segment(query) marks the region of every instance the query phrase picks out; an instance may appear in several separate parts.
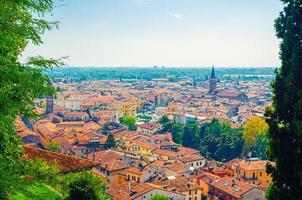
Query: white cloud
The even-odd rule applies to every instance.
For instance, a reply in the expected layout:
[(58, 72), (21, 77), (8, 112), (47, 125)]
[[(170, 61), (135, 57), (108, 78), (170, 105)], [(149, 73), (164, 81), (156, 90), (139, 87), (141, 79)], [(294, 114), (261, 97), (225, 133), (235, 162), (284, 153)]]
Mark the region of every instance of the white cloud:
[(174, 18), (178, 20), (180, 20), (184, 19), (183, 15), (179, 13), (170, 13), (169, 16)]

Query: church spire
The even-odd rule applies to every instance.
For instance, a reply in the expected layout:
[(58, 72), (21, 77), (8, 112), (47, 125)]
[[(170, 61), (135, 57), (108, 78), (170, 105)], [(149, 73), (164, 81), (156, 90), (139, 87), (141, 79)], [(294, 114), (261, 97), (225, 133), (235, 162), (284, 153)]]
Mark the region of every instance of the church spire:
[(215, 79), (215, 73), (214, 66), (212, 66), (211, 79)]
[(216, 86), (217, 80), (215, 76), (215, 74), (214, 65), (212, 68), (211, 76), (209, 80), (209, 92), (211, 93), (215, 92), (217, 85)]

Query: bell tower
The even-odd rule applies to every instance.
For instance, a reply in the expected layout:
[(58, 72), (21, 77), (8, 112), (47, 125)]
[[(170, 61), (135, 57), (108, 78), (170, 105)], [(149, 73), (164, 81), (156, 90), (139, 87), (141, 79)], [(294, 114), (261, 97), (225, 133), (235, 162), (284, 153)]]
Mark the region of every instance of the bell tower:
[(212, 93), (216, 91), (217, 85), (217, 80), (215, 76), (215, 74), (214, 65), (212, 68), (211, 75), (209, 81), (209, 93)]
[[(53, 106), (54, 100), (53, 95), (49, 95), (47, 96), (46, 97), (46, 114), (53, 113), (53, 109), (54, 105)], [(52, 87), (52, 83), (50, 83), (49, 82), (48, 87)]]

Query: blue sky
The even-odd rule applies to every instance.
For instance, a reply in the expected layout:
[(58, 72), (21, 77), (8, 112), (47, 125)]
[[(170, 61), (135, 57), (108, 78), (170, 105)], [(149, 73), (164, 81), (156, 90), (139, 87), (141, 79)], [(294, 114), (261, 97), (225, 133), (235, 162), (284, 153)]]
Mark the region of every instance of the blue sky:
[(57, 4), (50, 19), (59, 20), (61, 24), (59, 30), (55, 30), (44, 35), (44, 44), (38, 47), (30, 45), (24, 53), (24, 57), (38, 55), (49, 57), (69, 56), (68, 65), (83, 66), (151, 66), (155, 65), (176, 66), (243, 66), (247, 67), (280, 66), (278, 51), (279, 42), (275, 36), (273, 22), (282, 8), (281, 3), (277, 0), (66, 0)]

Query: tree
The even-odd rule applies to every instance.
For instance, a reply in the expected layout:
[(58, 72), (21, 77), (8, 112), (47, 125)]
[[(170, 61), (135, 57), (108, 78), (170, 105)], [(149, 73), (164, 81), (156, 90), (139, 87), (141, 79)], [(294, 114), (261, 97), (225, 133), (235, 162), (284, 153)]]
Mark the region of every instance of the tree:
[(14, 160), (21, 154), (21, 147), (20, 142), (16, 135), (16, 131), (14, 125), (14, 121), (17, 115), (21, 115), (27, 117), (31, 117), (35, 116), (33, 99), (45, 95), (49, 95), (53, 93), (54, 89), (47, 86), (49, 79), (42, 74), (43, 70), (52, 66), (58, 66), (62, 64), (61, 60), (45, 59), (41, 56), (29, 58), (25, 64), (19, 62), (19, 58), (29, 42), (37, 46), (42, 43), (41, 35), (46, 31), (57, 27), (58, 22), (50, 22), (43, 19), (44, 15), (48, 14), (52, 11), (53, 4), (52, 0), (43, 1), (29, 0), (23, 1), (1, 1), (0, 8), (0, 145), (0, 156), (9, 159)]
[(164, 114), (160, 120), (160, 123), (163, 124), (168, 123), (166, 122), (170, 122), (169, 118), (165, 115)]
[(173, 123), (171, 129), (172, 138), (175, 143), (180, 144), (182, 143), (183, 129), (182, 125), (181, 124)]
[(301, 77), (302, 71), (302, 47), (301, 43), (302, 37), (302, 0), (282, 0), (284, 8), (275, 22), (276, 36), (281, 39), (280, 50), (280, 56), (282, 63), (282, 67), (276, 70), (276, 77), (272, 84), (273, 95), (273, 101), (272, 106), (266, 110), (267, 122), (269, 125), (269, 144), (268, 153), (269, 159), (275, 162), (275, 166), (269, 165), (267, 170), (272, 176), (272, 184), (267, 193), (268, 199), (301, 199), (302, 193), (302, 143), (302, 81)]
[(268, 138), (268, 134), (259, 134), (261, 135), (257, 135), (256, 140), (256, 144), (254, 148), (255, 154), (257, 157), (263, 160), (267, 160), (266, 149), (267, 151), (268, 141), (269, 141)]
[(200, 144), (200, 151), (202, 155), (210, 159), (214, 159), (218, 161), (227, 161), (240, 156), (242, 152), (243, 142), (242, 129), (232, 129), (229, 124), (225, 123), (221, 123), (215, 119), (209, 123), (202, 126), (200, 130), (200, 137), (202, 138)]
[(99, 197), (107, 197), (103, 193), (105, 189), (104, 184), (104, 180), (101, 179), (95, 176), (90, 172), (80, 172), (82, 173), (71, 174), (66, 177), (64, 177), (65, 185), (65, 189), (63, 188), (64, 191), (67, 191), (66, 198), (66, 200), (81, 200), (86, 199), (93, 200), (97, 200), (102, 199)]
[(18, 60), (28, 43), (38, 45), (42, 43), (41, 37), (44, 32), (57, 27), (58, 23), (47, 21), (43, 18), (46, 14), (50, 14), (53, 4), (52, 0), (43, 1), (31, 0), (25, 0), (21, 1), (1, 1), (0, 6), (0, 145), (0, 163), (7, 166), (4, 169), (5, 173), (2, 174), (2, 165), (0, 168), (0, 174), (6, 176), (0, 178), (0, 195), (2, 199), (6, 199), (14, 192), (15, 192), (23, 186), (24, 173), (22, 173), (24, 166), (20, 162), (19, 158), (22, 152), (20, 139), (17, 136), (14, 122), (17, 116), (31, 117), (35, 117), (33, 99), (54, 93), (54, 88), (48, 87), (49, 79), (43, 75), (43, 71), (50, 67), (62, 65), (61, 60), (49, 59), (45, 59), (40, 56), (28, 58), (26, 63), (22, 63)]
[(193, 123), (195, 124), (189, 124), (184, 127), (184, 129), (182, 139), (182, 144), (186, 147), (191, 147), (197, 149), (199, 149), (200, 141), (199, 133), (200, 131), (198, 125), (198, 124)]
[(52, 141), (48, 143), (47, 148), (49, 151), (55, 152), (59, 152), (60, 148), (60, 143), (56, 141)]
[(161, 194), (155, 194), (154, 196), (149, 199), (152, 200), (167, 200), (170, 199), (166, 196)]
[(137, 118), (133, 115), (125, 115), (122, 119), (122, 123), (127, 126), (128, 126), (128, 129), (131, 130), (135, 127), (136, 119)]
[[(257, 116), (254, 116), (245, 124), (244, 129), (243, 135), (244, 139), (244, 154), (247, 155), (248, 155), (249, 152), (252, 152), (252, 155), (257, 156), (259, 156), (256, 154), (261, 153), (259, 154), (265, 153), (265, 149), (264, 148), (264, 152), (259, 152), (257, 153), (255, 147), (256, 149), (256, 144), (258, 136), (262, 135), (266, 135), (268, 131), (268, 125), (265, 121), (265, 120)], [(261, 140), (259, 140), (258, 143), (259, 146), (261, 144), (259, 143)], [(264, 140), (262, 140), (262, 141), (266, 141)]]
[(116, 144), (114, 136), (111, 134), (109, 134), (107, 138), (106, 145), (106, 147), (112, 149), (110, 148), (115, 148), (116, 146)]

